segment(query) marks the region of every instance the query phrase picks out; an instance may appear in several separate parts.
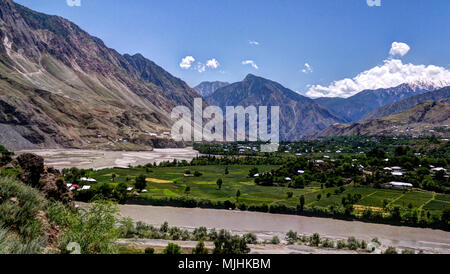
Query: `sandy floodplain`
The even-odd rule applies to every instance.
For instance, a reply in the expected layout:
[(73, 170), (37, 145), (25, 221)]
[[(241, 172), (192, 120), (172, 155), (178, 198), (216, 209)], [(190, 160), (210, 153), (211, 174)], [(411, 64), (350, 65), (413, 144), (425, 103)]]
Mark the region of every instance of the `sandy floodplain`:
[(49, 149), (27, 150), (19, 151), (15, 154), (19, 155), (25, 153), (33, 153), (43, 157), (46, 165), (59, 169), (75, 167), (85, 169), (95, 169), (97, 170), (106, 168), (119, 167), (126, 168), (130, 165), (134, 166), (147, 164), (148, 163), (159, 163), (164, 161), (183, 160), (189, 161), (199, 155), (199, 152), (195, 151), (191, 146), (187, 148), (167, 149), (156, 149), (152, 151), (137, 152), (121, 151), (82, 150), (70, 149)]

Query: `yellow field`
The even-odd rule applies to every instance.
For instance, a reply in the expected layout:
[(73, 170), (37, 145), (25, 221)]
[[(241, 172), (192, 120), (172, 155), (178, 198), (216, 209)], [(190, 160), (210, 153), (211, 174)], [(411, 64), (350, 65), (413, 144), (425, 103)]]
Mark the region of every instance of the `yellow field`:
[(160, 184), (166, 184), (173, 183), (173, 181), (162, 180), (153, 178), (146, 178), (147, 183), (148, 182)]

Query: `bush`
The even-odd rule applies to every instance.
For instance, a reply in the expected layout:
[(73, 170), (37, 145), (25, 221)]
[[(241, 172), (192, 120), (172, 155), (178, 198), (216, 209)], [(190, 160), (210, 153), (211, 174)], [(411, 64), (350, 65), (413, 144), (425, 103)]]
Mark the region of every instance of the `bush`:
[(321, 247), (326, 248), (334, 248), (335, 246), (335, 245), (333, 241), (329, 239), (324, 239), (326, 240), (322, 241)]
[(280, 238), (279, 240), (278, 236), (273, 236), (273, 237), (270, 242), (271, 244), (276, 245), (280, 244)]
[(395, 247), (390, 247), (383, 253), (386, 254), (398, 254), (398, 253)]
[(197, 171), (195, 171), (194, 174), (195, 177), (201, 177), (203, 174), (201, 172)]
[(155, 251), (154, 248), (146, 248), (145, 250), (145, 254), (154, 254)]
[(257, 236), (253, 233), (247, 233), (243, 235), (243, 237), (244, 241), (248, 244), (257, 244)]
[(297, 243), (298, 237), (297, 232), (295, 232), (291, 230), (286, 234), (286, 240), (290, 246), (291, 245), (294, 244), (296, 241)]
[(201, 255), (207, 255), (209, 253), (207, 247), (206, 249), (203, 241), (200, 241), (197, 245), (192, 251), (192, 254)]
[(179, 245), (171, 243), (169, 243), (167, 247), (163, 250), (163, 254), (169, 255), (173, 255), (182, 254), (181, 249), (181, 247)]
[(320, 235), (318, 233), (314, 233), (312, 237), (310, 237), (310, 246), (318, 247), (319, 246), (321, 242)]
[(346, 248), (346, 242), (343, 240), (338, 240), (337, 243), (337, 247), (338, 249), (342, 249)]

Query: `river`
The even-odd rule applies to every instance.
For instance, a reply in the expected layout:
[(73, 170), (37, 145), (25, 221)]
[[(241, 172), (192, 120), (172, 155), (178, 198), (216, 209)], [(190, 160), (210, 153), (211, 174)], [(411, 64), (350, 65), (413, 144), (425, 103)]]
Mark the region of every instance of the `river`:
[(430, 229), (397, 226), (331, 219), (288, 215), (270, 214), (253, 212), (206, 209), (197, 209), (127, 205), (119, 205), (122, 216), (131, 218), (136, 221), (142, 221), (149, 224), (159, 225), (167, 221), (169, 225), (187, 228), (193, 228), (203, 226), (208, 228), (225, 229), (238, 234), (249, 232), (256, 233), (260, 239), (271, 239), (275, 234), (282, 239), (289, 230), (293, 230), (301, 234), (310, 235), (317, 233), (324, 237), (335, 239), (346, 239), (353, 236), (361, 240), (371, 241), (375, 237), (379, 239), (384, 246), (394, 246), (398, 248), (408, 248), (418, 250), (423, 250), (430, 253), (443, 253), (450, 254), (450, 232)]

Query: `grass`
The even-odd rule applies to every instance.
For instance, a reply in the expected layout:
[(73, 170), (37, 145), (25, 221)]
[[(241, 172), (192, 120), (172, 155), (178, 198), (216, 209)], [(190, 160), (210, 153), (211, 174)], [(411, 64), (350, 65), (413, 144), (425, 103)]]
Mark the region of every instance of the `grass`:
[[(247, 178), (250, 169), (255, 166), (228, 165), (229, 174), (225, 174), (225, 166), (164, 167), (147, 169), (143, 168), (119, 169), (107, 169), (94, 172), (91, 176), (101, 183), (111, 183), (111, 175), (116, 173), (115, 184), (125, 182), (131, 186), (138, 175), (143, 174), (147, 177), (147, 187), (148, 193), (142, 193), (141, 197), (163, 198), (176, 197), (186, 197), (216, 201), (236, 201), (236, 191), (242, 192), (238, 203), (244, 203), (248, 206), (253, 205), (267, 205), (280, 204), (292, 207), (296, 207), (299, 203), (299, 196), (305, 195), (305, 205), (325, 208), (342, 205), (342, 199), (348, 195), (360, 194), (363, 198), (355, 205), (359, 208), (371, 207), (376, 208), (383, 208), (386, 200), (390, 206), (399, 206), (406, 209), (410, 204), (415, 208), (427, 210), (440, 211), (450, 206), (450, 195), (442, 194), (435, 195), (435, 200), (432, 192), (418, 191), (411, 191), (407, 192), (389, 189), (378, 189), (367, 187), (360, 187), (346, 186), (344, 192), (336, 194), (336, 188), (321, 189), (319, 183), (310, 184), (305, 189), (293, 189), (285, 187), (268, 187), (255, 185), (253, 178)], [(193, 173), (197, 170), (203, 174), (199, 177), (183, 177), (186, 169)], [(263, 165), (257, 167), (260, 173), (270, 171), (277, 166)], [(216, 181), (220, 178), (224, 179), (222, 187), (219, 191)], [(185, 193), (186, 187), (190, 187), (190, 193)], [(293, 196), (288, 198), (288, 192), (292, 192)], [(316, 199), (320, 193), (321, 199)]]

